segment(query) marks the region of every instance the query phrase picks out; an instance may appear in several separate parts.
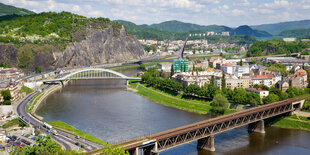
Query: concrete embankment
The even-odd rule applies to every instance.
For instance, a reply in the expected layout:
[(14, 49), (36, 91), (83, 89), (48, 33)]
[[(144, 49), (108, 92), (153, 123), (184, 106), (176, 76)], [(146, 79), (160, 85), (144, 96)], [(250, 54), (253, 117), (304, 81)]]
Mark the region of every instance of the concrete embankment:
[[(40, 116), (36, 114), (36, 112), (38, 108), (48, 96), (59, 90), (60, 90), (64, 87), (61, 85), (55, 85), (44, 91), (44, 93), (38, 100), (34, 106), (33, 110), (31, 112), (32, 115), (41, 120), (43, 120), (43, 117)], [(64, 86), (67, 85), (68, 82), (64, 82)]]

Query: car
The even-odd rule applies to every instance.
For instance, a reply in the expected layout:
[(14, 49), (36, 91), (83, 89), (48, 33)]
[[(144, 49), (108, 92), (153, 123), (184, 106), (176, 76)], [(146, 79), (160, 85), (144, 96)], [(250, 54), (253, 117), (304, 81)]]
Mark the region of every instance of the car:
[(80, 139), (80, 136), (76, 135), (75, 137), (76, 139)]
[(25, 139), (21, 139), (21, 142), (25, 143), (27, 141)]
[(79, 142), (75, 142), (75, 145), (79, 146), (80, 145)]
[(82, 143), (80, 147), (82, 148), (86, 148), (85, 147)]

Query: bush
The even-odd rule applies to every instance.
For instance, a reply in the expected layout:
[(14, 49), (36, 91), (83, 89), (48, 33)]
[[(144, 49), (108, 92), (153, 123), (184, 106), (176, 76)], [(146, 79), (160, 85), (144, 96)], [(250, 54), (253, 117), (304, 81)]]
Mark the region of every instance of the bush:
[(219, 93), (215, 95), (211, 104), (212, 108), (212, 111), (217, 114), (224, 114), (225, 111), (228, 107), (229, 103), (225, 96), (223, 94)]

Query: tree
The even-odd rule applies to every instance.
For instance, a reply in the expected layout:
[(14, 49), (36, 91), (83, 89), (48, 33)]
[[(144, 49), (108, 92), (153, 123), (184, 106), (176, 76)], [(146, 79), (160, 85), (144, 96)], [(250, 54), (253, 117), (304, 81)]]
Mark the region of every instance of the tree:
[(240, 61), (240, 66), (243, 66), (243, 62), (241, 58)]
[(211, 105), (212, 107), (212, 111), (213, 111), (218, 114), (224, 114), (225, 111), (228, 107), (229, 103), (225, 96), (223, 94), (219, 93), (217, 94), (216, 94), (212, 101)]
[(183, 66), (182, 63), (180, 67), (182, 68), (180, 68), (180, 72), (183, 72)]
[(35, 68), (35, 73), (41, 73), (43, 71), (42, 67), (41, 67), (38, 65), (36, 65)]
[(11, 101), (12, 97), (10, 91), (11, 90), (6, 89), (8, 90), (5, 90), (1, 91), (1, 94), (3, 98), (3, 104), (6, 105), (11, 105)]
[(27, 52), (23, 51), (24, 52), (20, 52), (18, 55), (18, 59), (19, 63), (18, 62), (18, 67), (22, 68), (26, 68), (30, 66), (29, 65), (33, 62), (34, 56), (32, 52)]
[(52, 140), (50, 134), (43, 138), (45, 139), (37, 138), (36, 140), (37, 144), (35, 146), (31, 147), (25, 146), (27, 147), (20, 147), (14, 150), (14, 151), (12, 154), (16, 155), (29, 154), (55, 155), (55, 154), (68, 155), (75, 155), (79, 154), (75, 151), (73, 150), (62, 150), (61, 146), (56, 142)]
[(120, 147), (116, 147), (112, 145), (110, 145), (106, 146), (103, 150), (103, 154), (108, 155), (130, 155), (128, 151), (126, 151), (122, 148)]
[(236, 104), (242, 104), (244, 105), (248, 103), (247, 100), (247, 93), (245, 89), (243, 88), (235, 88), (234, 91), (234, 95), (232, 97), (232, 102)]
[(220, 89), (225, 90), (226, 88), (226, 84), (225, 73), (223, 71), (222, 78), (222, 82), (221, 80), (222, 84), (221, 86), (222, 88)]
[(267, 104), (279, 101), (279, 97), (276, 95), (272, 93), (270, 93), (267, 97), (263, 99), (263, 103), (266, 104)]
[(172, 63), (171, 68), (171, 72), (170, 76), (171, 78), (174, 74), (174, 65)]
[(141, 71), (145, 71), (146, 69), (146, 68), (145, 64), (140, 64), (139, 68)]
[(184, 72), (186, 72), (186, 67), (185, 63), (183, 68)]

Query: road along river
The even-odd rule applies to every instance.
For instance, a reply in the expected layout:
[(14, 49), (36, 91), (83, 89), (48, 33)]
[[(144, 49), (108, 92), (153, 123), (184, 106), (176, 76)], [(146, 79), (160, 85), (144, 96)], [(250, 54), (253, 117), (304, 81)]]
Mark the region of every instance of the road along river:
[[(168, 107), (155, 103), (130, 91), (123, 87), (124, 81), (118, 81), (114, 80), (108, 81), (93, 80), (89, 81), (71, 81), (65, 88), (50, 95), (38, 109), (37, 114), (44, 117), (44, 121), (53, 121), (60, 120), (112, 144), (138, 137), (192, 123), (210, 118), (210, 116), (191, 113)], [(215, 136), (215, 142), (216, 152), (214, 154), (285, 154), (310, 154), (310, 132), (272, 127), (267, 127), (265, 135), (254, 133), (248, 134), (247, 130), (244, 126), (243, 128), (236, 129)], [(164, 151), (160, 154), (203, 154), (210, 154), (210, 152), (204, 151), (197, 151), (195, 142)], [(137, 73), (136, 69), (125, 70), (123, 74), (131, 75)]]

